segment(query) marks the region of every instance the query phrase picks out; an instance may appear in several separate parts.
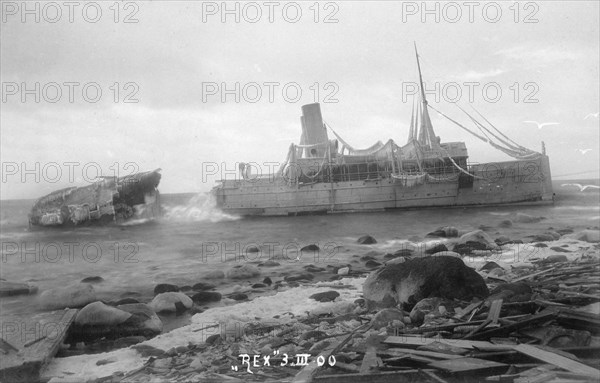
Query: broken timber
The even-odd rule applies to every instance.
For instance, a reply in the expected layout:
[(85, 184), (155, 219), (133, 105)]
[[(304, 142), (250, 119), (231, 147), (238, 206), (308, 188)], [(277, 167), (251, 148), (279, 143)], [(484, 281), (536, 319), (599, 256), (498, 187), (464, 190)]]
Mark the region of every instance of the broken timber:
[(559, 367), (571, 372), (578, 374), (594, 377), (596, 381), (600, 380), (600, 370), (596, 369), (574, 360), (565, 357), (556, 353), (544, 350), (534, 346), (525, 344), (521, 344), (512, 347), (517, 351), (534, 358)]
[(69, 327), (73, 321), (78, 310), (72, 309), (41, 313), (27, 320), (9, 319), (3, 319), (1, 324), (3, 340), (14, 348), (5, 352), (0, 359), (0, 381), (7, 382), (28, 382), (40, 380), (40, 371), (49, 360), (55, 355), (66, 336)]

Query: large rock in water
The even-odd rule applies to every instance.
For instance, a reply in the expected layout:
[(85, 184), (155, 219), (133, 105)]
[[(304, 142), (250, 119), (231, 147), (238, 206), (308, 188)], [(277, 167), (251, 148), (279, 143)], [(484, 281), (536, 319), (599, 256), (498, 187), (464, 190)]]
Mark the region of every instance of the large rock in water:
[(75, 323), (78, 325), (104, 325), (108, 326), (121, 324), (131, 317), (130, 313), (121, 310), (107, 305), (99, 301), (88, 304), (79, 311), (75, 319)]
[(245, 265), (235, 266), (228, 270), (227, 271), (226, 276), (231, 279), (246, 279), (255, 277), (260, 275), (260, 271), (254, 266), (250, 264), (243, 264)]
[(58, 309), (83, 307), (89, 303), (97, 301), (97, 298), (93, 286), (89, 284), (76, 284), (65, 287), (47, 290), (41, 293), (39, 297), (39, 305), (44, 309)]
[(388, 265), (371, 273), (366, 280), (363, 286), (363, 295), (370, 307), (393, 307), (406, 304), (410, 306), (425, 298), (432, 297), (466, 300), (468, 301), (475, 297), (484, 298), (490, 294), (482, 277), (474, 270), (465, 265), (461, 259), (450, 256), (437, 256), (411, 259), (399, 264)]

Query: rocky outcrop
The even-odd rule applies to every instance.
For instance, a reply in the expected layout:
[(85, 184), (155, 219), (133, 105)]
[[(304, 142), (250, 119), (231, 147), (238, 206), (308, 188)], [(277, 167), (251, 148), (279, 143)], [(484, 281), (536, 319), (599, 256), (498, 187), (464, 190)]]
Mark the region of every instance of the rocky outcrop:
[(452, 299), (459, 299), (468, 301), (474, 298), (485, 298), (490, 293), (482, 277), (474, 270), (465, 265), (460, 258), (449, 256), (439, 256), (410, 259), (403, 263), (388, 265), (377, 270), (370, 274), (363, 285), (363, 291), (364, 297), (370, 307), (394, 307), (398, 305), (413, 305), (422, 299), (430, 297), (436, 297)]

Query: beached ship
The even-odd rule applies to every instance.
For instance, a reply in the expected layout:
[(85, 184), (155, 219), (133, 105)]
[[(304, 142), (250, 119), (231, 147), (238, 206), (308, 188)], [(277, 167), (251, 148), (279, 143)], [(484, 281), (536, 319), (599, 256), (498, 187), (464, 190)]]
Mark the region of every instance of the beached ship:
[[(419, 100), (414, 103), (408, 139), (404, 146), (399, 146), (392, 140), (377, 143), (367, 149), (355, 149), (323, 121), (319, 103), (303, 105), (301, 120), (302, 132), (299, 144), (291, 144), (285, 161), (275, 174), (262, 174), (252, 171), (252, 164), (239, 163), (239, 177), (222, 180), (212, 191), (218, 207), (228, 213), (243, 215), (292, 215), (386, 210), (388, 209), (553, 203), (553, 195), (549, 160), (543, 144), (540, 153), (519, 145), (504, 134), (477, 112), (477, 118), (463, 110), (479, 131), (478, 133), (451, 119), (428, 104), (424, 90), (418, 54), (417, 63), (420, 86)], [(444, 142), (435, 134), (429, 115), (429, 108), (434, 110), (469, 133), (512, 157), (512, 161), (475, 164), (470, 162), (465, 142)], [(328, 129), (335, 138), (330, 140)]]
[(29, 224), (39, 226), (73, 226), (94, 223), (120, 223), (132, 219), (154, 218), (160, 216), (160, 195), (157, 188), (161, 178), (160, 169), (152, 171), (142, 172), (121, 177), (103, 177), (98, 181), (84, 187), (72, 187), (55, 191), (39, 199), (35, 202), (29, 215)]

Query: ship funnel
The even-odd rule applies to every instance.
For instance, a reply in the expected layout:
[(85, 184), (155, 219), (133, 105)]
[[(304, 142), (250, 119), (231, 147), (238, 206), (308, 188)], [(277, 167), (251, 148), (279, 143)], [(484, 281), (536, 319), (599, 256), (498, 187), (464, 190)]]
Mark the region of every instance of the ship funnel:
[(302, 132), (304, 139), (303, 145), (316, 145), (316, 147), (306, 149), (306, 157), (323, 157), (326, 155), (328, 142), (328, 135), (323, 121), (319, 102), (302, 106), (302, 115), (301, 120), (302, 128)]

